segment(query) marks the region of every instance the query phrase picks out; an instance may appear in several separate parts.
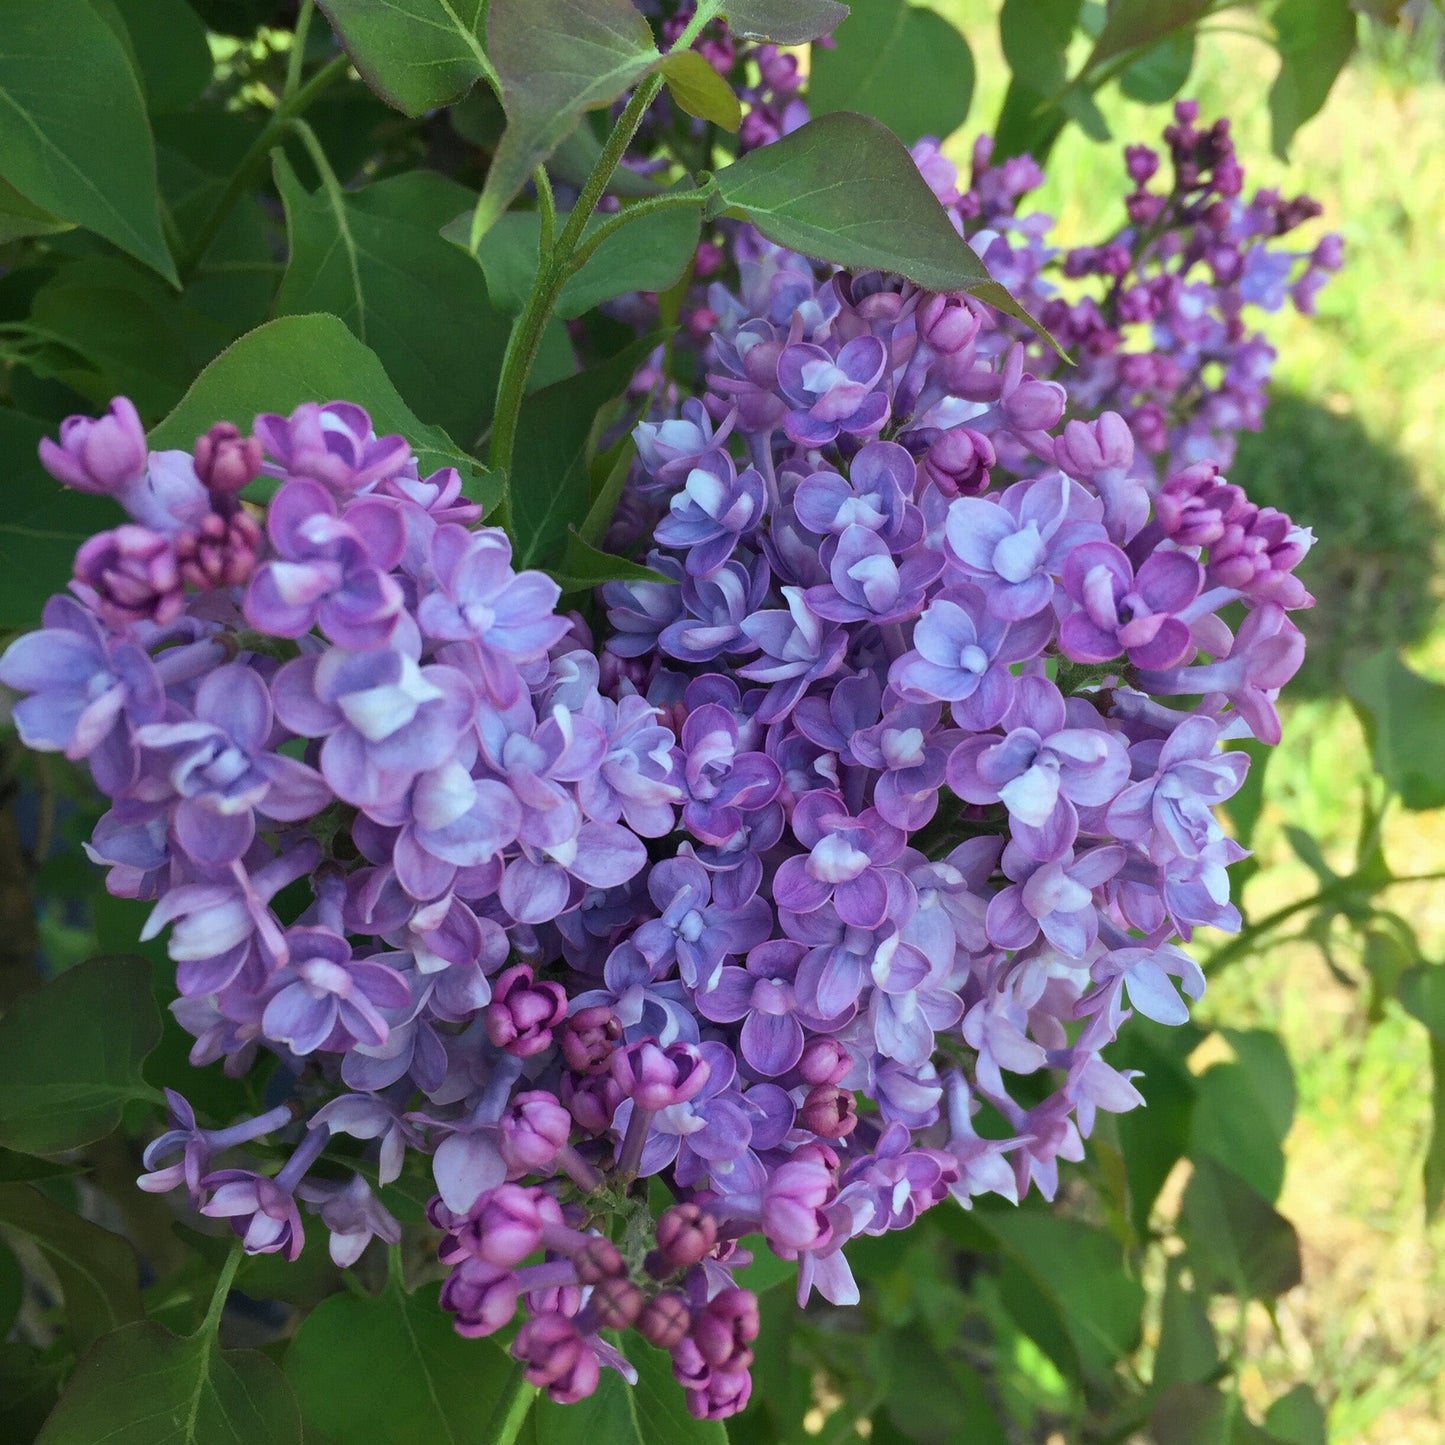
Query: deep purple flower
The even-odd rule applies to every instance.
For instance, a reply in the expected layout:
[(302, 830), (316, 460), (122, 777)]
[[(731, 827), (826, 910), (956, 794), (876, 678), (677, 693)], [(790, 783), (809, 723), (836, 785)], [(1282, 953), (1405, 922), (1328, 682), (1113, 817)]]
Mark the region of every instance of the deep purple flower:
[(348, 1181), (306, 1182), (297, 1187), (297, 1196), (316, 1210), (329, 1233), (329, 1254), (337, 1268), (348, 1268), (355, 1264), (374, 1237), (387, 1245), (396, 1245), (401, 1239), (401, 1225), (377, 1200), (366, 1181), (360, 1174), (353, 1174)]
[(804, 595), (809, 611), (833, 621), (871, 621), (882, 625), (917, 616), (924, 604), (925, 589), (943, 569), (943, 556), (919, 546), (899, 561), (879, 533), (857, 525), (849, 525), (834, 543), (829, 568), (830, 583), (808, 588)]
[[(797, 1064), (803, 1052), (805, 1035), (802, 1021), (797, 1016), (798, 1002), (794, 987), (798, 967), (806, 951), (803, 945), (787, 940), (771, 940), (758, 943), (748, 953), (745, 967), (722, 967), (712, 988), (697, 998), (698, 1010), (713, 1021), (730, 1023), (744, 1019), (739, 1036), (739, 1049), (744, 1062), (757, 1074), (770, 1079), (785, 1074)], [(821, 1021), (809, 1020), (810, 1026), (821, 1026)]]
[(43, 629), (17, 637), (0, 658), (0, 684), (31, 695), (14, 704), (12, 715), (23, 744), (39, 752), (62, 752), (72, 760), (87, 759), (98, 787), (113, 797), (125, 793), (138, 771), (138, 753), (132, 738), (132, 725), (160, 721), (165, 701), (161, 680), (149, 656), (139, 646), (107, 637), (92, 615), (71, 598), (52, 597), (42, 613)]
[(97, 613), (119, 633), (135, 622), (148, 621), (164, 625), (176, 620), (186, 604), (176, 554), (171, 537), (144, 526), (128, 524), (93, 536), (83, 543), (75, 557), (75, 587), (82, 597), (93, 598)]
[(325, 738), (320, 751), (320, 770), (340, 799), (361, 807), (395, 804), (418, 774), (444, 764), (473, 713), (476, 697), (466, 676), (452, 667), (438, 665), (418, 666), (414, 651), (347, 651), (339, 647), (286, 662), (272, 683), (273, 703), (281, 723), (302, 737)]
[(796, 515), (806, 528), (821, 535), (840, 534), (854, 524), (878, 533), (890, 544), (901, 548), (918, 539), (909, 530), (921, 531), (921, 520), (911, 505), (916, 469), (911, 456), (902, 446), (892, 442), (867, 442), (849, 462), (847, 477), (831, 471), (813, 472), (796, 487), (791, 500)]
[(658, 648), (666, 655), (684, 663), (700, 664), (712, 661), (727, 652), (751, 651), (754, 644), (746, 637), (746, 621), (755, 615), (767, 596), (770, 579), (767, 563), (761, 557), (728, 560), (708, 576), (689, 577), (676, 592), (682, 614), (659, 631)]
[(294, 1053), (303, 1056), (319, 1049), (339, 1053), (356, 1044), (381, 1045), (387, 1040), (388, 1025), (378, 1010), (405, 1006), (411, 996), (396, 971), (372, 960), (355, 958), (345, 938), (323, 927), (295, 927), (285, 933), (290, 962), (275, 974), (276, 989), (266, 1006), (262, 1024), (268, 1037), (288, 1045)]
[(616, 581), (605, 583), (600, 594), (607, 607), (610, 629), (605, 648), (615, 656), (630, 658), (647, 654), (656, 647), (658, 636), (684, 612), (680, 583), (685, 575), (682, 562), (655, 550), (648, 553), (646, 564), (651, 570), (673, 579), (669, 582), (639, 581)]
[(683, 758), (681, 779), (688, 795), (681, 814), (684, 827), (703, 843), (725, 844), (739, 832), (746, 814), (768, 807), (777, 796), (783, 782), (777, 764), (763, 753), (740, 750), (738, 722), (731, 712), (719, 704), (709, 702), (693, 709), (684, 721), (681, 734)]
[(615, 703), (605, 698), (597, 699), (596, 714), (608, 737), (607, 752), (599, 767), (579, 780), (578, 799), (585, 814), (597, 822), (615, 823), (621, 820), (642, 837), (659, 838), (671, 832), (675, 821), (674, 805), (683, 799), (683, 792), (676, 780), (676, 739), (671, 730), (662, 724), (659, 711), (640, 696), (627, 696)]
[(678, 856), (655, 864), (648, 877), (648, 890), (654, 904), (661, 910), (660, 917), (640, 924), (631, 941), (654, 969), (665, 969), (675, 961), (680, 977), (687, 987), (705, 994), (715, 985), (725, 957), (741, 955), (768, 936), (773, 914), (766, 901), (754, 896), (726, 908), (712, 901), (711, 875), (692, 858)]
[(253, 427), (267, 454), (275, 460), (282, 475), (317, 480), (341, 495), (358, 492), (406, 470), (410, 462), (411, 448), (401, 436), (375, 437), (367, 411), (355, 404), (338, 401), (321, 405), (303, 402), (288, 418), (273, 414), (257, 415)]

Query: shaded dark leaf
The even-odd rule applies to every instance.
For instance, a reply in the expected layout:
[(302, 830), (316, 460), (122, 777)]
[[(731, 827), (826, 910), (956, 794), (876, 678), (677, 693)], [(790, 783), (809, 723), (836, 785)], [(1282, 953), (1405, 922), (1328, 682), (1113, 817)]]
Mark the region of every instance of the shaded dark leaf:
[(180, 1338), (153, 1321), (129, 1325), (100, 1340), (81, 1360), (38, 1439), (38, 1445), (172, 1445), (302, 1445), (301, 1423), (295, 1400), (282, 1372), (265, 1356), (254, 1350), (221, 1351), (209, 1332)]
[(802, 44), (826, 35), (836, 28), (849, 13), (851, 7), (836, 0), (730, 0), (724, 7), (728, 26), (734, 33), (751, 38), (771, 40), (781, 44)]
[(522, 188), (530, 174), (567, 137), (584, 111), (610, 104), (646, 75), (660, 60), (647, 22), (628, 0), (491, 0), (487, 21), (488, 50), (499, 76), (507, 127), (493, 157), (474, 222), (473, 236), (485, 234)]
[(1326, 1414), (1309, 1385), (1301, 1383), (1272, 1403), (1265, 1415), (1264, 1424), (1271, 1435), (1287, 1445), (1328, 1445), (1328, 1426)]
[(472, 197), (466, 189), (434, 173), (413, 171), (334, 198), (324, 190), (307, 195), (284, 157), (276, 156), (276, 181), (286, 207), (291, 258), (274, 307), (277, 316), (327, 312), (340, 317), (376, 354), (403, 399), (418, 415), (468, 444), (483, 433), (489, 421), (511, 322), (489, 297), (487, 285), (473, 261), (438, 233)]
[(413, 117), (458, 100), (481, 78), (492, 76), (483, 38), (488, 0), (317, 0), (319, 5), (365, 83), (387, 103)]
[(712, 210), (749, 220), (770, 240), (806, 255), (851, 269), (895, 272), (934, 292), (965, 291), (1036, 327), (1034, 322), (990, 274), (954, 228), (898, 138), (872, 118), (843, 111), (817, 118), (773, 144), (751, 152), (715, 175), (718, 196)]
[(136, 957), (102, 957), (79, 964), (38, 990), (19, 999), (0, 1020), (0, 1145), (27, 1153), (54, 1154), (100, 1139), (118, 1124), (123, 1106), (132, 1100), (158, 1098), (141, 1076), (141, 1064), (161, 1038), (161, 1021), (151, 992), (149, 965)]
[(1180, 1229), (1188, 1242), (1197, 1283), (1203, 1288), (1231, 1292), (1242, 1298), (1274, 1299), (1301, 1282), (1300, 1246), (1294, 1227), (1240, 1176), (1207, 1158), (1197, 1161), (1182, 1202)]
[(1375, 768), (1393, 786), (1408, 809), (1422, 810), (1445, 806), (1445, 755), (1438, 743), (1445, 730), (1445, 685), (1421, 677), (1392, 654), (1377, 651), (1346, 670), (1345, 687), (1365, 730)]
[(79, 1348), (142, 1315), (142, 1307), (138, 1284), (138, 1260), (127, 1240), (67, 1211), (30, 1184), (0, 1184), (0, 1227), (33, 1242), (53, 1269), (63, 1295), (66, 1319)]
[(1271, 14), (1281, 66), (1268, 94), (1272, 128), (1272, 148), (1280, 158), (1287, 158), (1289, 146), (1295, 132), (1321, 109), (1334, 82), (1355, 49), (1358, 17), (1349, 0), (1284, 0)]
[(1194, 1289), (1185, 1285), (1183, 1277), (1187, 1261), (1185, 1256), (1173, 1256), (1167, 1263), (1158, 1345), (1155, 1354), (1151, 1387), (1157, 1391), (1176, 1384), (1202, 1382), (1213, 1374), (1218, 1364), (1217, 1341), (1208, 1317), (1206, 1299)]
[(1282, 1185), (1285, 1165), (1282, 1145), (1293, 1119), (1295, 1088), (1292, 1068), (1279, 1036), (1264, 1030), (1224, 1031), (1235, 1053), (1235, 1062), (1213, 1064), (1197, 1081), (1197, 1093), (1188, 1151), (1195, 1160), (1208, 1156), (1239, 1175), (1268, 1201), (1275, 1201)]
[(95, 231), (175, 283), (176, 270), (163, 236), (157, 204), (155, 155), (140, 85), (121, 41), (87, 0), (6, 0), (0, 38), (0, 175), (35, 207)]
[(813, 55), (808, 94), (812, 115), (842, 110), (862, 112), (882, 122), (910, 144), (924, 136), (947, 137), (967, 120), (976, 75), (971, 51), (965, 38), (941, 15), (900, 0), (869, 0), (854, 7), (838, 30), (833, 47), (818, 49)]
[(375, 354), (358, 341), (342, 321), (331, 314), (281, 317), (243, 336), (206, 367), (177, 406), (151, 433), (152, 447), (191, 447), (196, 437), (217, 420), (231, 420), (245, 430), (261, 412), (287, 413), (304, 401), (350, 400), (366, 408), (378, 434), (400, 433), (412, 442), (423, 475), (443, 466), (455, 466), (490, 504), (497, 495), (483, 468), (455, 447), (441, 429), (423, 424), (403, 401)]

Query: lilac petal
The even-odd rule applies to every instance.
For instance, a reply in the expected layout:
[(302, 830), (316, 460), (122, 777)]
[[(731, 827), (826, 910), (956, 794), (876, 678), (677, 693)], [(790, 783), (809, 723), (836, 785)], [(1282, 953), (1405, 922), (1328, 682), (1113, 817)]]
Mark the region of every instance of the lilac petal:
[(886, 881), (879, 870), (870, 868), (856, 878), (839, 883), (834, 890), (834, 905), (840, 918), (849, 925), (870, 929), (880, 926), (888, 915), (889, 893)]
[(439, 1145), (433, 1159), (433, 1174), (440, 1194), (447, 1208), (457, 1213), (465, 1213), (474, 1205), (481, 1194), (503, 1183), (506, 1177), (506, 1167), (489, 1130), (466, 1130), (453, 1133)]
[(752, 1068), (762, 1075), (776, 1077), (785, 1073), (793, 1067), (801, 1056), (804, 1040), (802, 1027), (792, 1013), (771, 1015), (755, 1012), (747, 1016), (740, 1033), (740, 1046), (743, 1057)]
[(300, 982), (282, 988), (268, 1003), (263, 1015), (262, 1027), (268, 1037), (287, 1044), (299, 1055), (309, 1054), (325, 1042), (336, 1022), (336, 1004), (333, 996), (316, 997)]

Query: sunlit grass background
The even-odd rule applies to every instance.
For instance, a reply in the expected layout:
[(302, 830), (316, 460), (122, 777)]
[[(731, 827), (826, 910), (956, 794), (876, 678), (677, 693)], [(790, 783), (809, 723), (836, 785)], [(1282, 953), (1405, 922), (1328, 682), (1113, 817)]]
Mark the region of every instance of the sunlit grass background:
[[(1363, 650), (1401, 645), (1417, 670), (1445, 679), (1445, 619), (1440, 614), (1440, 530), (1445, 494), (1445, 25), (1430, 13), (1413, 36), (1373, 33), (1319, 116), (1297, 136), (1288, 165), (1270, 155), (1266, 95), (1276, 59), (1232, 17), (1202, 38), (1189, 88), (1207, 119), (1228, 114), (1250, 182), (1314, 194), (1347, 244), (1347, 267), (1323, 293), (1317, 319), (1280, 315), (1266, 329), (1279, 352), (1274, 405), (1263, 434), (1248, 439), (1230, 475), (1260, 500), (1284, 507), (1321, 537), (1306, 576), (1321, 605), (1305, 622), (1313, 656), (1266, 779), (1266, 804), (1255, 846), (1262, 868), (1246, 886), (1245, 907), (1256, 917), (1317, 887), (1281, 833), (1287, 823), (1314, 833), (1332, 864), (1348, 867), (1370, 770), (1360, 729), (1339, 690), (1340, 669)], [(1257, 1408), (1303, 1378), (1330, 1407), (1330, 1438), (1341, 1445), (1438, 1445), (1445, 1436), (1445, 1222), (1426, 1228), (1419, 1168), (1430, 1124), (1428, 1047), (1423, 1029), (1391, 1003), (1379, 1024), (1368, 1024), (1364, 970), (1346, 946), (1335, 954), (1336, 975), (1310, 943), (1283, 942), (1214, 982), (1203, 1010), (1212, 1022), (1279, 1029), (1295, 1066), (1299, 1096), (1281, 1208), (1303, 1238), (1306, 1283), (1281, 1301), (1275, 1327), (1261, 1309), (1252, 1321), (1245, 1398)], [(1067, 240), (1095, 240), (1122, 217), (1122, 143), (1155, 139), (1165, 113), (1114, 94), (1102, 104), (1119, 144), (1098, 146), (1071, 127), (1056, 148), (1037, 207), (1059, 216)], [(973, 42), (980, 76), (970, 123), (952, 145), (962, 162), (973, 134), (995, 115), (1007, 76), (996, 47), (995, 5), (983, 0), (933, 0)], [(1386, 853), (1398, 874), (1445, 867), (1445, 811), (1410, 814), (1396, 808), (1386, 823)], [(1445, 891), (1429, 885), (1396, 889), (1387, 901), (1417, 928), (1428, 958), (1445, 955)]]

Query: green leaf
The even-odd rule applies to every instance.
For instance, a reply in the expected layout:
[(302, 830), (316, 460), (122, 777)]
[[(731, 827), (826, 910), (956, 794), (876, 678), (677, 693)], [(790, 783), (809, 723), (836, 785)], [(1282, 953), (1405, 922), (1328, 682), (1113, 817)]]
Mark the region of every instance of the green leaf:
[(848, 16), (851, 7), (836, 0), (728, 0), (724, 7), (729, 28), (736, 34), (750, 38), (769, 40), (782, 44), (803, 44), (828, 34)]
[(215, 70), (206, 36), (205, 24), (185, 0), (106, 0), (115, 6), (127, 31), (151, 114), (161, 114), (183, 110), (199, 98), (211, 81)]
[(79, 1166), (45, 1159), (5, 1149), (0, 1149), (0, 1184), (32, 1181), (58, 1177), (78, 1172)]
[(876, 269), (901, 274), (925, 289), (938, 292), (965, 291), (1038, 329), (1037, 324), (989, 274), (981, 261), (955, 230), (899, 139), (875, 119), (847, 112), (837, 112), (815, 119), (771, 145), (754, 150), (715, 174), (718, 197), (711, 210), (751, 221), (770, 240), (808, 256), (855, 270)]
[(1200, 1384), (1180, 1384), (1169, 1387), (1150, 1416), (1151, 1437), (1160, 1445), (1279, 1445), (1275, 1438), (1249, 1420), (1238, 1394), (1223, 1394), (1212, 1386)]
[(327, 315), (281, 317), (241, 337), (202, 372), (177, 406), (151, 433), (151, 445), (156, 448), (187, 447), (216, 421), (226, 419), (248, 429), (257, 413), (287, 413), (301, 403), (347, 399), (366, 408), (378, 434), (399, 433), (411, 441), (423, 474), (448, 465), (457, 467), (470, 494), (490, 506), (498, 491), (478, 463), (457, 449), (441, 429), (423, 424), (405, 404), (375, 354), (359, 342), (338, 317)]
[(573, 1405), (559, 1406), (540, 1396), (532, 1409), (537, 1445), (576, 1445), (580, 1442), (593, 1442), (597, 1445), (727, 1445), (727, 1432), (720, 1422), (694, 1420), (687, 1411), (682, 1390), (673, 1377), (668, 1356), (629, 1333), (625, 1341), (625, 1353), (638, 1372), (638, 1384), (629, 1387), (615, 1371), (604, 1369), (598, 1389), (592, 1396)]
[[(1017, 1323), (1065, 1373), (1081, 1373), (1087, 1377), (1103, 1376), (1137, 1345), (1144, 1294), (1141, 1284), (1128, 1273), (1120, 1244), (1105, 1232), (1078, 1221), (1031, 1210), (978, 1214), (976, 1221), (993, 1235), (1005, 1252), (1001, 1291)], [(1040, 1318), (1041, 1303), (1054, 1315), (1050, 1322)]]
[(1146, 1100), (1146, 1107), (1117, 1115), (1116, 1123), (1124, 1166), (1130, 1224), (1137, 1240), (1148, 1237), (1150, 1213), (1172, 1169), (1188, 1148), (1198, 1087), (1183, 1061), (1185, 1039), (1171, 1029), (1137, 1017), (1109, 1052), (1109, 1061), (1114, 1068), (1140, 1070), (1144, 1076), (1136, 1082)]
[(0, 1343), (0, 1438), (17, 1442), (34, 1440), (56, 1398), (63, 1362), (53, 1350), (45, 1355), (27, 1343)]
[(1265, 1414), (1264, 1424), (1271, 1435), (1288, 1445), (1328, 1445), (1328, 1424), (1325, 1410), (1319, 1403), (1309, 1385), (1301, 1383), (1273, 1402)]
[(1348, 0), (1283, 0), (1271, 17), (1280, 58), (1280, 69), (1269, 91), (1272, 147), (1277, 156), (1287, 160), (1290, 142), (1298, 129), (1321, 109), (1336, 79), (1356, 47), (1358, 18)]
[(1406, 809), (1423, 810), (1445, 806), (1445, 753), (1438, 744), (1445, 731), (1445, 685), (1421, 677), (1392, 654), (1378, 651), (1346, 669), (1344, 681), (1347, 692), (1364, 728), (1375, 768), (1398, 793)]
[(1296, 1090), (1290, 1061), (1278, 1036), (1265, 1030), (1225, 1031), (1237, 1058), (1234, 1062), (1214, 1064), (1199, 1078), (1189, 1146), (1191, 1159), (1211, 1158), (1238, 1174), (1270, 1203), (1277, 1199), (1283, 1182), (1285, 1163), (1282, 1145), (1292, 1123)]
[(54, 426), (6, 408), (0, 408), (0, 465), (5, 477), (5, 506), (0, 515), (0, 629), (23, 629), (37, 625), (44, 602), (50, 594), (62, 590), (72, 575), (75, 552), (82, 543), (97, 532), (117, 525), (124, 517), (109, 499), (65, 490), (40, 466), (36, 449), (41, 438), (56, 431)]
[(669, 93), (676, 104), (689, 115), (712, 122), (732, 134), (739, 130), (742, 116), (740, 103), (728, 83), (698, 51), (688, 50), (669, 54), (661, 63), (660, 70), (665, 79)]
[(1433, 964), (1421, 964), (1408, 969), (1400, 979), (1398, 993), (1402, 1005), (1409, 1013), (1423, 1024), (1437, 1042), (1445, 1043), (1445, 965)]
[[(701, 207), (680, 207), (647, 213), (608, 237), (564, 285), (555, 312), (565, 320), (582, 316), (606, 300), (635, 291), (666, 291), (685, 274), (695, 252), (701, 221)], [(492, 302), (511, 316), (522, 311), (537, 272), (540, 219), (535, 211), (512, 211), (501, 217), (482, 239), (476, 257), (484, 270)], [(443, 227), (442, 235), (465, 251), (469, 243), (470, 210)], [(607, 218), (590, 219), (583, 233), (584, 242)], [(558, 225), (565, 225), (568, 213), (558, 216)]]
[(1067, 80), (1066, 55), (1079, 19), (1081, 0), (1005, 0), (999, 19), (1000, 42), (1011, 73), (1021, 85), (1042, 96), (1050, 97), (1063, 89)]
[(1173, 99), (1186, 84), (1192, 71), (1195, 51), (1195, 30), (1185, 29), (1167, 37), (1145, 53), (1125, 70), (1120, 78), (1120, 88), (1128, 98), (1147, 104), (1158, 104)]
[(276, 182), (286, 208), (290, 261), (273, 309), (278, 316), (326, 311), (343, 319), (357, 338), (373, 349), (403, 399), (421, 416), (468, 444), (481, 435), (489, 421), (511, 322), (493, 303), (475, 262), (438, 234), (445, 222), (472, 199), (466, 189), (430, 172), (415, 171), (370, 185), (358, 192), (307, 194), (284, 156), (275, 156)]
[(7, 1336), (23, 1302), (25, 1283), (19, 1262), (14, 1252), (0, 1239), (0, 1338)]
[(1432, 1097), (1433, 1114), (1431, 1132), (1422, 1169), (1426, 1217), (1429, 1222), (1437, 1217), (1445, 1200), (1445, 1042), (1432, 1037), (1430, 1048), (1433, 1086)]
[(862, 112), (884, 123), (908, 144), (926, 135), (944, 139), (967, 120), (976, 74), (971, 51), (965, 38), (943, 16), (901, 0), (868, 0), (854, 8), (839, 28), (832, 48), (820, 48), (813, 54), (808, 91), (810, 111), (815, 115), (842, 110)]
[(157, 1097), (141, 1077), (141, 1064), (160, 1039), (161, 1023), (150, 988), (150, 969), (144, 960), (133, 957), (102, 957), (83, 962), (14, 1004), (0, 1021), (0, 1145), (33, 1154), (55, 1154), (99, 1139), (116, 1127), (126, 1102)]
[(953, 1445), (960, 1440), (959, 1420), (967, 1420), (967, 1445), (1007, 1445), (1008, 1437), (996, 1417), (980, 1376), (973, 1367), (939, 1350), (922, 1329), (916, 1325), (889, 1331), (880, 1340), (886, 1392), (882, 1406), (904, 1439), (924, 1445)]
[(496, 85), (495, 74), (488, 59), (483, 38), (488, 0), (318, 0), (318, 4), (365, 83), (387, 103), (413, 118), (461, 99), (480, 78)]
[(0, 1229), (13, 1232), (35, 1244), (54, 1271), (63, 1296), (67, 1322), (80, 1347), (142, 1315), (137, 1258), (130, 1244), (124, 1239), (59, 1207), (54, 1201), (29, 1184), (0, 1184)]
[(566, 535), (561, 563), (549, 571), (565, 593), (588, 591), (613, 580), (671, 583), (672, 579), (642, 564), (602, 551), (584, 540), (575, 526), (570, 526)]
[(1294, 1227), (1237, 1174), (1208, 1159), (1198, 1159), (1181, 1205), (1180, 1230), (1188, 1243), (1197, 1284), (1203, 1289), (1228, 1291), (1242, 1298), (1272, 1300), (1301, 1282), (1300, 1246)]
[(176, 270), (163, 236), (157, 202), (155, 155), (140, 86), (121, 42), (86, 0), (6, 0), (0, 38), (0, 176), (36, 207), (99, 233), (176, 284)]
[(301, 1323), (287, 1351), (283, 1367), (299, 1401), (308, 1434), (339, 1442), (376, 1441), (391, 1445), (465, 1445), (480, 1439), (501, 1391), (510, 1363), (494, 1341), (462, 1339), (439, 1304), (434, 1286), (405, 1295), (394, 1280), (375, 1298), (342, 1293), (320, 1302)]
[(1109, 6), (1107, 23), (1097, 38), (1086, 67), (1090, 71), (1112, 59), (1153, 45), (1176, 31), (1193, 28), (1210, 10), (1213, 0), (1114, 0)]
[(1208, 1316), (1206, 1299), (1195, 1288), (1186, 1288), (1183, 1279), (1187, 1256), (1176, 1255), (1167, 1261), (1160, 1329), (1150, 1386), (1157, 1391), (1178, 1383), (1199, 1383), (1213, 1376), (1218, 1364), (1218, 1344)]
[(29, 201), (7, 182), (0, 177), (0, 245), (25, 237), (57, 234), (73, 228), (73, 223), (62, 220)]
[(660, 61), (648, 23), (628, 0), (491, 0), (487, 21), (488, 48), (499, 76), (507, 127), (493, 157), (474, 220), (474, 236), (485, 234), (522, 188), (531, 172), (567, 137), (584, 111), (609, 105), (651, 71)]
[(64, 266), (35, 296), (28, 322), (84, 359), (86, 367), (46, 368), (101, 409), (120, 391), (130, 397), (144, 418), (163, 415), (182, 396), (193, 377), (230, 339), (223, 327), (197, 312), (156, 278), (115, 256), (90, 256)]
[(622, 394), (635, 369), (656, 344), (654, 337), (641, 339), (607, 362), (530, 394), (523, 402), (518, 424), (511, 492), (512, 496), (515, 563), (518, 569), (542, 565), (557, 558), (564, 547), (569, 528), (584, 519), (590, 504), (588, 451), (599, 411)]
[(302, 1433), (296, 1402), (279, 1368), (263, 1354), (253, 1350), (220, 1350), (206, 1325), (195, 1336), (179, 1337), (152, 1321), (129, 1325), (97, 1342), (81, 1361), (37, 1440), (37, 1445), (212, 1445), (301, 1445)]

